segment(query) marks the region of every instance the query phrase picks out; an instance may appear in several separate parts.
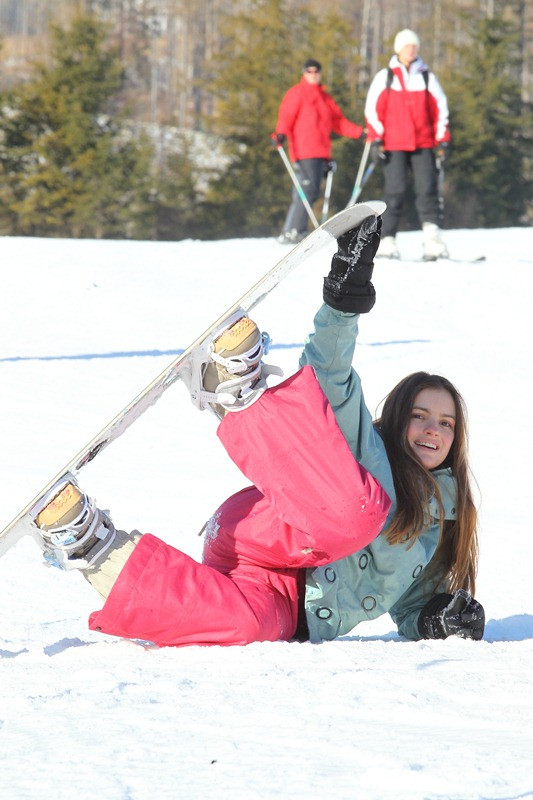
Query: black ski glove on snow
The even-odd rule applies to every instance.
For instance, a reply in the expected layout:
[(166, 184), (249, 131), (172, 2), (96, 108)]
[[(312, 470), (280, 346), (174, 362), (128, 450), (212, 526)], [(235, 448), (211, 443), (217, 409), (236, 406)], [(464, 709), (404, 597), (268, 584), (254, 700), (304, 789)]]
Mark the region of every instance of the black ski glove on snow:
[(323, 298), (325, 303), (336, 310), (349, 313), (365, 313), (371, 310), (375, 302), (375, 291), (371, 281), (374, 257), (379, 245), (381, 226), (381, 217), (369, 216), (357, 227), (341, 235), (338, 240), (338, 252), (333, 256), (329, 275), (324, 279)]
[(454, 595), (443, 593), (435, 595), (424, 607), (420, 613), (418, 621), (419, 634), (425, 639), (444, 639), (452, 635), (478, 640), (482, 639), (485, 625), (485, 616), (483, 606), (466, 591), (460, 588)]

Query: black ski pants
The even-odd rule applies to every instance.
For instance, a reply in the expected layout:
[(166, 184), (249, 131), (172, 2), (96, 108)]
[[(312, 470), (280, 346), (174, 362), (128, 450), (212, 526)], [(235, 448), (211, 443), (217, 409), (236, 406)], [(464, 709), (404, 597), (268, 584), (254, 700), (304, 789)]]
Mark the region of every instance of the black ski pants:
[(420, 222), (430, 222), (440, 225), (438, 190), (438, 172), (436, 167), (434, 154), (432, 148), (423, 148), (411, 152), (407, 151), (387, 151), (387, 161), (384, 166), (386, 212), (383, 217), (381, 237), (396, 235), (399, 225), (408, 183), (408, 173), (412, 171), (414, 183), (415, 203)]
[[(328, 161), (322, 158), (312, 158), (297, 161), (292, 165), (310, 206), (319, 198), (321, 182), (326, 172)], [(299, 233), (305, 233), (308, 228), (309, 215), (299, 196), (298, 192), (294, 186), (290, 206), (282, 229), (282, 233), (295, 229)]]

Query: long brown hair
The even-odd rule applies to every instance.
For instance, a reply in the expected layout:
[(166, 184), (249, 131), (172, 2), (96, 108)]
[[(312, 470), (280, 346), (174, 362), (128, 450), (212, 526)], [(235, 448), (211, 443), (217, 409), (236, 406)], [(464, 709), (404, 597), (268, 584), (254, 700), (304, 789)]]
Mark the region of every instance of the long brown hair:
[[(437, 552), (432, 560), (435, 573), (443, 569), (447, 576), (450, 592), (462, 588), (474, 594), (478, 559), (477, 514), (472, 495), (468, 462), (467, 416), (464, 401), (454, 385), (444, 377), (423, 372), (416, 372), (403, 379), (389, 394), (385, 400), (380, 417), (374, 422), (384, 440), (392, 472), (396, 495), (397, 509), (391, 524), (384, 534), (391, 544), (413, 540), (428, 526), (428, 508), (431, 497), (435, 496), (439, 504), (441, 532)], [(416, 458), (407, 442), (407, 432), (415, 399), (419, 392), (426, 388), (443, 389), (449, 392), (455, 404), (456, 419), (454, 440), (448, 456), (440, 467), (450, 467), (457, 483), (456, 520), (444, 520), (441, 496), (437, 482), (432, 475)]]

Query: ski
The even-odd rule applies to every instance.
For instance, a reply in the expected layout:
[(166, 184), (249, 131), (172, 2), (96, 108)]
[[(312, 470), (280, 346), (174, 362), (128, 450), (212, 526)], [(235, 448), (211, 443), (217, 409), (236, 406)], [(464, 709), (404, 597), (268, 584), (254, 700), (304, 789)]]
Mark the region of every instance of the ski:
[(432, 264), (433, 263), (458, 263), (471, 264), (480, 263), (486, 260), (486, 255), (481, 255), (473, 257), (463, 258), (449, 257), (440, 257), (435, 259), (413, 258), (389, 258), (377, 255), (378, 264), (380, 261), (385, 262), (416, 263)]
[(469, 264), (478, 263), (482, 262), (486, 260), (486, 256), (481, 255), (474, 257), (463, 258), (459, 258), (448, 256), (444, 257), (440, 257), (436, 259), (420, 259), (420, 261), (424, 263), (441, 262), (461, 263), (465, 263)]
[(90, 462), (122, 434), (177, 381), (190, 379), (195, 353), (211, 335), (238, 311), (247, 314), (256, 306), (287, 276), (314, 253), (360, 223), (369, 215), (382, 215), (386, 207), (382, 201), (373, 201), (352, 206), (340, 212), (310, 233), (305, 239), (294, 247), (202, 334), (197, 338), (178, 356), (138, 395), (128, 404), (90, 441), (72, 459), (25, 507), (0, 533), (0, 557), (22, 537), (36, 531), (35, 519), (49, 493), (58, 481), (68, 476), (74, 477)]

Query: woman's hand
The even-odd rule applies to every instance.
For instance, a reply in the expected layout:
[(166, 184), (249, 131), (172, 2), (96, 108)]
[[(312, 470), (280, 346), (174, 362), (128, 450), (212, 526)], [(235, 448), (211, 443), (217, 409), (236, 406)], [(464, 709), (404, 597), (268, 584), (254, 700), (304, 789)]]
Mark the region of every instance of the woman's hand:
[(375, 302), (375, 291), (371, 281), (374, 257), (380, 242), (381, 217), (372, 215), (368, 217), (358, 226), (341, 235), (338, 240), (338, 251), (333, 257), (329, 274), (324, 280), (323, 297), (326, 304), (337, 310), (349, 313), (365, 313), (371, 310)]
[(422, 638), (429, 639), (443, 639), (453, 635), (476, 640), (482, 639), (485, 625), (485, 616), (483, 606), (462, 588), (453, 595), (445, 593), (435, 595), (424, 607), (419, 615), (418, 626)]

